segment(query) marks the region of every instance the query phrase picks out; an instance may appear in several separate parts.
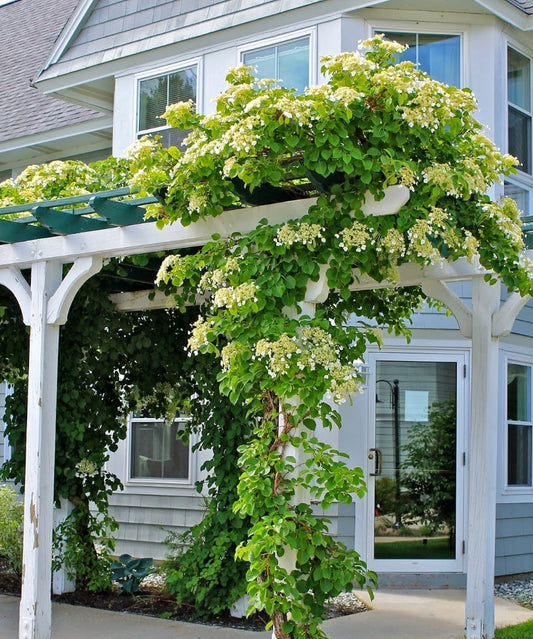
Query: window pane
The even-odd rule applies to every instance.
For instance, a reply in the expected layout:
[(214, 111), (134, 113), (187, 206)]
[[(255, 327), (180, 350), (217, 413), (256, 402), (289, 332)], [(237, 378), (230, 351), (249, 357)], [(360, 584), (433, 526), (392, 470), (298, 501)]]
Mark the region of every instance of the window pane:
[(508, 485), (514, 485), (531, 486), (531, 426), (527, 425), (508, 425)]
[(507, 382), (507, 419), (514, 421), (530, 421), (530, 399), (529, 395), (530, 383), (530, 366), (509, 363), (508, 367)]
[(421, 70), (429, 74), (434, 79), (449, 85), (460, 86), (460, 35), (421, 34), (392, 32), (388, 32), (384, 34), (387, 39), (396, 41), (409, 47), (398, 59), (417, 63)]
[(530, 65), (530, 60), (512, 49), (508, 49), (508, 101), (527, 111), (531, 111)]
[(278, 79), (277, 75), (276, 60), (276, 47), (267, 47), (253, 52), (245, 53), (243, 56), (243, 63), (247, 66), (251, 66), (256, 68), (256, 74), (258, 78), (269, 79)]
[(166, 121), (159, 117), (166, 109), (167, 104), (168, 82), (168, 75), (141, 81), (139, 87), (140, 96), (139, 119), (139, 130), (145, 130), (165, 126)]
[(519, 168), (523, 171), (529, 173), (531, 172), (531, 165), (530, 161), (531, 155), (531, 117), (514, 108), (509, 105), (508, 114), (508, 152), (513, 156), (517, 157), (520, 162)]
[(309, 40), (306, 38), (294, 42), (281, 45), (278, 48), (278, 57), (279, 77), (283, 86), (296, 89), (298, 93), (302, 93), (309, 84)]
[(132, 421), (131, 426), (132, 445), (131, 450), (132, 457), (131, 462), (131, 478), (182, 479), (187, 479), (189, 474), (189, 447), (180, 438), (180, 422), (169, 424), (162, 422)]
[(191, 100), (196, 101), (196, 68), (190, 68), (173, 73), (168, 76), (169, 80), (169, 94), (168, 105), (173, 104), (177, 102)]
[(279, 80), (282, 86), (296, 89), (300, 94), (309, 83), (309, 38), (304, 38), (294, 41), (263, 48), (243, 54), (243, 63), (248, 66), (256, 67), (256, 74), (258, 78)]

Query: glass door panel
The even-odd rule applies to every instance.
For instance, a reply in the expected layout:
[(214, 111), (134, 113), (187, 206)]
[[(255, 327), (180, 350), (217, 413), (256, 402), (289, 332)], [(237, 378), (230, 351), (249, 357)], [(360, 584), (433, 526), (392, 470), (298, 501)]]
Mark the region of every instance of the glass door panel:
[(455, 534), (456, 530), (457, 363), (453, 361), (376, 361), (375, 406), (375, 455), (374, 560), (452, 560), (456, 558)]

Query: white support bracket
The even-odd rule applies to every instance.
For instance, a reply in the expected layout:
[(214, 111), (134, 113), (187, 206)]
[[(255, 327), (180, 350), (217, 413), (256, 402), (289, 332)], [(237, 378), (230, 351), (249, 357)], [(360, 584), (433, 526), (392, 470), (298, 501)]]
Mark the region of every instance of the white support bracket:
[(48, 324), (55, 324), (62, 325), (66, 323), (69, 310), (73, 300), (76, 294), (84, 283), (93, 275), (97, 273), (101, 270), (103, 261), (101, 257), (97, 256), (79, 258), (75, 260), (71, 268), (61, 283), (48, 302), (47, 319)]
[(470, 339), (472, 336), (472, 310), (462, 301), (460, 297), (455, 294), (445, 282), (438, 280), (424, 280), (421, 285), (422, 290), (426, 295), (435, 299), (443, 303), (452, 313), (457, 321), (461, 334), (466, 338)]
[(19, 268), (13, 266), (0, 269), (0, 285), (4, 286), (10, 290), (16, 298), (22, 313), (23, 320), (25, 325), (29, 326), (31, 322), (31, 290), (29, 285), (23, 276)]
[(518, 293), (514, 292), (509, 297), (495, 313), (494, 313), (492, 321), (492, 337), (499, 337), (507, 335), (511, 332), (513, 325), (519, 313), (531, 298), (531, 295), (522, 296)]

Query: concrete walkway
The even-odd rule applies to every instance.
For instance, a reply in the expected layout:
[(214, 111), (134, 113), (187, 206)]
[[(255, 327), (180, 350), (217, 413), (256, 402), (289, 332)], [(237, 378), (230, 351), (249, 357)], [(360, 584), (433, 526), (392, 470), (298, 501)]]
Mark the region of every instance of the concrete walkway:
[[(377, 593), (371, 611), (330, 620), (325, 623), (324, 630), (334, 639), (411, 639), (460, 639), (463, 635), (465, 590), (384, 590)], [(62, 604), (53, 604), (53, 639), (177, 639), (268, 639), (272, 633), (244, 631), (158, 619), (129, 614), (104, 611)], [(0, 595), (0, 639), (16, 639), (18, 635), (18, 598)], [(512, 625), (533, 618), (533, 612), (505, 600), (496, 599), (496, 626)]]

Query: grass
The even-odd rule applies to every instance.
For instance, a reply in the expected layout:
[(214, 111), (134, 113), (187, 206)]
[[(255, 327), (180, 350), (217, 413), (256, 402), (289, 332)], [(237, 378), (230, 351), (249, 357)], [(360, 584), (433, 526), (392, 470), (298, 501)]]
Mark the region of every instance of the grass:
[(411, 540), (391, 541), (380, 543), (376, 538), (375, 549), (375, 559), (453, 559), (455, 556), (455, 549), (450, 549), (448, 538), (440, 537), (442, 538), (426, 538), (428, 539), (415, 538)]
[(533, 619), (522, 624), (496, 629), (495, 634), (495, 639), (533, 639)]

